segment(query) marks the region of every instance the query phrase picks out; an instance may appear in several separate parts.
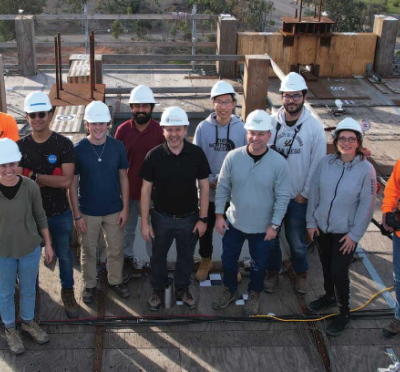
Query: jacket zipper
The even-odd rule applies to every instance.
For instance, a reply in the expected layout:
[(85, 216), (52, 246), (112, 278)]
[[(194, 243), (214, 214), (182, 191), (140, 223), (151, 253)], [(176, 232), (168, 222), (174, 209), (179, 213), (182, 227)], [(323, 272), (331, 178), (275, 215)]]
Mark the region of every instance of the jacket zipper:
[(327, 228), (326, 232), (328, 233), (329, 227), (330, 216), (333, 204), (334, 201), (337, 195), (337, 192), (339, 184), (344, 174), (345, 168), (345, 164), (344, 162), (342, 173), (338, 181), (335, 189), (335, 193), (330, 205), (330, 208), (328, 213), (327, 224)]

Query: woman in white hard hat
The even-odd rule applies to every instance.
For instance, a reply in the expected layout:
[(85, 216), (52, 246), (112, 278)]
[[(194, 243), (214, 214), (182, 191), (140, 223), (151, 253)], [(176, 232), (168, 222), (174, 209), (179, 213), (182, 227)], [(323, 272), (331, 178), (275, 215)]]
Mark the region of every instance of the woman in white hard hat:
[(358, 122), (351, 118), (347, 118), (339, 123), (333, 135), (335, 152), (324, 157), (319, 164), (314, 174), (309, 196), (307, 215), (307, 228), (310, 238), (317, 241), (321, 261), (323, 269), (325, 294), (309, 304), (309, 309), (316, 312), (328, 307), (338, 306), (340, 313), (328, 327), (326, 333), (335, 337), (345, 330), (350, 320), (350, 292), (349, 267), (357, 244), (364, 234), (371, 220), (375, 208), (376, 196), (376, 173), (371, 163), (367, 161), (362, 151), (362, 141), (363, 135), (361, 127)]
[(17, 174), (17, 170), (21, 155), (17, 144), (10, 139), (0, 139), (0, 311), (2, 320), (5, 325), (5, 338), (12, 354), (20, 354), (25, 351), (23, 343), (15, 327), (15, 306), (14, 302), (15, 282), (18, 276), (20, 296), (20, 315), (22, 320), (21, 331), (28, 333), (36, 343), (43, 344), (49, 341), (49, 337), (38, 325), (34, 320), (35, 299), (36, 289), (35, 285), (41, 254), (41, 243), (44, 239), (46, 260), (49, 264), (54, 256), (49, 233), (46, 215), (43, 208), (39, 187), (34, 181)]

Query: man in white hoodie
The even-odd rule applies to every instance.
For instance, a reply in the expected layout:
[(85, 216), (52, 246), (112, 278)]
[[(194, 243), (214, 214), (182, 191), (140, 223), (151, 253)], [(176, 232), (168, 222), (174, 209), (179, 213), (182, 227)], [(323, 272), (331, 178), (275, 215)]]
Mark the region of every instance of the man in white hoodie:
[[(303, 294), (308, 292), (307, 275), (308, 266), (306, 245), (304, 238), (306, 231), (306, 216), (308, 195), (313, 174), (315, 169), (320, 161), (326, 154), (326, 138), (322, 124), (304, 104), (305, 102), (308, 88), (303, 77), (296, 73), (291, 72), (282, 80), (280, 89), (283, 105), (277, 113), (272, 115), (273, 129), (269, 145), (283, 156), (287, 160), (290, 172), (291, 198), (287, 211), (284, 218), (286, 238), (290, 247), (292, 269), (296, 274), (296, 291)], [(281, 249), (272, 249), (267, 266), (267, 273), (264, 290), (272, 294), (276, 290), (278, 283), (278, 276), (282, 262), (282, 254)], [(279, 239), (275, 239), (272, 243), (279, 246)]]
[[(202, 259), (198, 270), (195, 276), (196, 280), (201, 281), (206, 280), (210, 271), (213, 267), (212, 259), (213, 247), (213, 232), (216, 218), (215, 211), (215, 192), (217, 185), (219, 175), (224, 159), (230, 151), (247, 144), (245, 125), (238, 116), (232, 114), (236, 103), (236, 94), (232, 85), (224, 81), (219, 81), (212, 87), (210, 100), (211, 98), (215, 112), (197, 126), (193, 142), (196, 145), (202, 148), (205, 153), (212, 172), (209, 177), (210, 187), (210, 201), (208, 211), (208, 221), (206, 233), (200, 238), (200, 246), (199, 253)], [(229, 204), (229, 199), (226, 208)]]

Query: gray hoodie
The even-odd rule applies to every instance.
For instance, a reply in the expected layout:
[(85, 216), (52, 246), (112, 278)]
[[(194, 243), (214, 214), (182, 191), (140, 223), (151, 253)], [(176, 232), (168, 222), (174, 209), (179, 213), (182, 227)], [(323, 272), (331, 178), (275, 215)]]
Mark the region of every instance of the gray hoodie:
[[(231, 115), (231, 122), (225, 126), (220, 126), (215, 120), (216, 114), (212, 113), (203, 121), (197, 126), (194, 137), (193, 143), (202, 148), (205, 153), (211, 169), (212, 174), (209, 177), (210, 184), (214, 179), (218, 179), (219, 174), (224, 160), (229, 151), (243, 146), (247, 145), (246, 132), (244, 125), (240, 118), (235, 115)], [(214, 202), (215, 198), (215, 194), (214, 190), (210, 188), (210, 201)], [(229, 140), (228, 137), (228, 128), (229, 130)]]
[(346, 233), (355, 242), (359, 242), (366, 230), (370, 222), (374, 212), (376, 200), (376, 174), (374, 168), (368, 160), (361, 160), (359, 155), (351, 162), (344, 162), (338, 158), (335, 154), (331, 154), (324, 157), (315, 170), (309, 194), (307, 213), (307, 228), (319, 228), (325, 233)]

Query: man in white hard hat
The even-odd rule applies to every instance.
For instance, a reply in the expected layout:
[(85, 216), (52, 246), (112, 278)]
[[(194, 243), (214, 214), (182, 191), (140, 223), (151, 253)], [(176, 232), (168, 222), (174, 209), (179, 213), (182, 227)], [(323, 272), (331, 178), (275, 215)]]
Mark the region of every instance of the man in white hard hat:
[(123, 230), (128, 220), (129, 206), (129, 185), (127, 173), (128, 163), (126, 152), (122, 142), (106, 135), (111, 119), (109, 108), (102, 101), (95, 101), (86, 106), (84, 118), (89, 135), (75, 145), (76, 166), (74, 179), (69, 192), (73, 210), (75, 226), (82, 239), (82, 248), (81, 263), (84, 286), (82, 293), (82, 300), (86, 303), (92, 302), (96, 296), (97, 276), (97, 256), (96, 251), (99, 233), (104, 231), (107, 248), (108, 286), (118, 295), (123, 298), (130, 296), (129, 290), (122, 282), (124, 234)]
[[(259, 297), (263, 289), (266, 265), (273, 250), (276, 249), (272, 243), (276, 237), (286, 211), (290, 198), (289, 171), (287, 163), (284, 158), (266, 146), (270, 138), (272, 126), (270, 117), (264, 110), (256, 110), (248, 115), (245, 126), (247, 133), (248, 146), (244, 146), (230, 152), (226, 157), (222, 166), (217, 187), (215, 204), (216, 212), (216, 228), (223, 237), (222, 243), (223, 247), (222, 260), (224, 273), (223, 282), (224, 286), (217, 301), (212, 303), (213, 309), (220, 310), (226, 308), (230, 303), (236, 301), (239, 297), (237, 275), (237, 267), (243, 243), (247, 238), (252, 262), (248, 289), (249, 293), (248, 299), (244, 308), (244, 316), (256, 315), (259, 310)], [(230, 197), (230, 207), (226, 210), (227, 221), (224, 217), (225, 205)]]
[[(129, 165), (128, 173), (129, 185), (129, 216), (127, 224), (124, 231), (125, 236), (124, 255), (123, 282), (128, 283), (132, 275), (134, 256), (134, 247), (135, 235), (140, 208), (140, 196), (142, 181), (139, 175), (146, 154), (152, 149), (165, 141), (162, 130), (158, 122), (152, 118), (152, 113), (156, 102), (150, 88), (140, 85), (132, 90), (129, 101), (132, 114), (132, 118), (119, 126), (114, 137), (123, 142), (125, 146), (128, 157)], [(146, 242), (146, 248), (149, 259), (151, 256), (151, 244)]]
[[(53, 245), (59, 264), (59, 271), (62, 290), (61, 296), (67, 317), (74, 318), (78, 316), (79, 309), (74, 296), (73, 259), (70, 246), (73, 226), (72, 214), (67, 196), (67, 190), (72, 182), (74, 171), (74, 152), (72, 142), (67, 138), (50, 130), (50, 123), (53, 115), (51, 102), (48, 96), (42, 92), (32, 92), (25, 98), (24, 107), (26, 117), (32, 129), (32, 133), (18, 141), (22, 157), (19, 170), (39, 184), (43, 202), (43, 206), (47, 216), (50, 233), (52, 237)], [(61, 171), (56, 175), (57, 169)]]
[[(296, 275), (296, 283), (295, 288), (297, 292), (304, 294), (308, 292), (307, 273), (308, 267), (306, 246), (304, 238), (306, 233), (306, 215), (308, 194), (314, 171), (320, 161), (326, 154), (326, 138), (322, 124), (305, 105), (308, 88), (305, 81), (301, 75), (291, 72), (282, 80), (280, 89), (283, 105), (277, 114), (272, 115), (273, 129), (269, 144), (287, 160), (290, 172), (290, 202), (284, 220), (286, 238), (290, 247), (291, 261), (292, 267)], [(265, 291), (271, 293), (276, 290), (282, 262), (282, 255), (278, 238), (273, 243), (277, 248), (270, 257), (267, 268), (267, 276), (265, 282)]]
[[(182, 301), (188, 309), (196, 308), (196, 302), (189, 290), (191, 273), (193, 269), (193, 254), (198, 239), (205, 233), (207, 226), (207, 216), (209, 197), (209, 176), (211, 172), (206, 156), (201, 148), (186, 141), (185, 137), (189, 123), (186, 113), (180, 107), (170, 107), (163, 112), (161, 122), (166, 142), (150, 151), (146, 156), (140, 175), (143, 179), (143, 183), (141, 195), (141, 230), (143, 238), (148, 242), (153, 238), (153, 253), (151, 257), (151, 283), (154, 291), (148, 302), (149, 310), (158, 311), (163, 302), (164, 290), (168, 281), (167, 262), (167, 255), (174, 238), (176, 242), (177, 256), (174, 281), (177, 299)], [(148, 221), (151, 194), (153, 194), (154, 207), (151, 211), (151, 227)], [(198, 187), (200, 192), (200, 198), (198, 198)]]
[[(215, 213), (215, 193), (222, 164), (226, 156), (230, 151), (247, 144), (246, 131), (244, 128), (244, 124), (239, 117), (233, 114), (236, 101), (236, 94), (231, 84), (224, 81), (218, 81), (213, 87), (211, 91), (211, 98), (215, 112), (197, 126), (194, 137), (193, 143), (201, 147), (206, 154), (212, 173), (209, 178), (210, 184), (210, 199), (208, 211), (208, 223), (206, 232), (200, 239), (200, 246), (199, 253), (201, 257), (201, 262), (195, 277), (198, 281), (203, 281), (207, 279), (209, 273), (213, 267), (212, 259), (213, 247), (213, 232), (216, 218)], [(227, 205), (229, 205), (229, 199)]]

